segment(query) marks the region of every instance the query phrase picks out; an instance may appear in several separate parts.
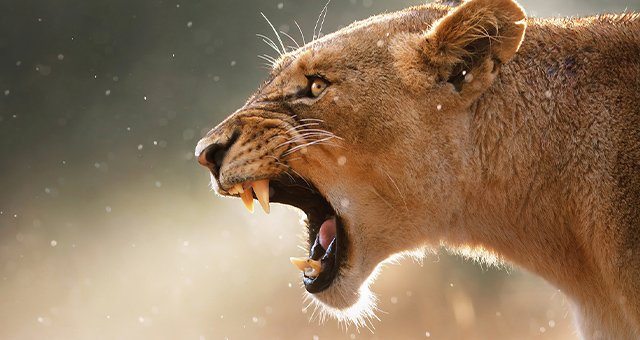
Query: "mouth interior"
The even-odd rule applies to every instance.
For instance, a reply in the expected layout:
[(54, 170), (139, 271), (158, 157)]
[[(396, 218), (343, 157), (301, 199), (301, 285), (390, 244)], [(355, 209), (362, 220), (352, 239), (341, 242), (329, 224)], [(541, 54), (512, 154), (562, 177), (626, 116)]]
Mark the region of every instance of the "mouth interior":
[(288, 178), (284, 180), (271, 180), (270, 185), (273, 191), (269, 201), (290, 205), (301, 209), (307, 216), (306, 222), (308, 229), (309, 259), (321, 262), (321, 270), (317, 276), (304, 274), (303, 281), (308, 292), (317, 293), (327, 289), (335, 279), (338, 273), (346, 252), (346, 237), (340, 216), (337, 216), (331, 205), (312, 184), (300, 178)]

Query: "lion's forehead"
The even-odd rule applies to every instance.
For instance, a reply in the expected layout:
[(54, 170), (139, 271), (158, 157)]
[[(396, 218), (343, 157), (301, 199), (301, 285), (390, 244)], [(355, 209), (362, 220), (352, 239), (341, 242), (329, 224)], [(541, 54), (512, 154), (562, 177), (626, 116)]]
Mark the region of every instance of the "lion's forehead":
[[(441, 8), (429, 6), (417, 6), (402, 11), (374, 16), (367, 19), (355, 22), (339, 30), (316, 39), (295, 50), (284, 54), (275, 62), (271, 73), (274, 77), (286, 69), (296, 61), (304, 61), (320, 59), (324, 57), (330, 57), (334, 61), (345, 59), (353, 60), (353, 54), (369, 53), (372, 45), (382, 47), (399, 32), (417, 32), (424, 31), (438, 18), (447, 12)], [(304, 59), (305, 55), (312, 58)]]

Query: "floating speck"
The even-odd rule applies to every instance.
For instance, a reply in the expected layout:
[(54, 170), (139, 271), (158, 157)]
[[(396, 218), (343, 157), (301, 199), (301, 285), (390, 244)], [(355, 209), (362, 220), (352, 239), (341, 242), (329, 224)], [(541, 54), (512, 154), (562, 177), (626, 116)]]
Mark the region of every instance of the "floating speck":
[(141, 144), (140, 143), (137, 147), (138, 150), (142, 150), (143, 149), (143, 145)]
[(42, 323), (44, 320), (44, 318), (42, 317), (38, 317), (37, 319), (39, 323)]
[(194, 22), (190, 21), (187, 23), (187, 27), (190, 27), (188, 28), (192, 27), (193, 23)]
[(436, 108), (437, 108), (438, 111), (442, 109), (442, 105), (440, 104), (438, 104)]
[(162, 185), (160, 181), (156, 181), (155, 184), (156, 187), (160, 188), (161, 186)]
[(187, 129), (183, 131), (183, 139), (186, 141), (193, 139), (195, 135), (195, 131), (191, 129)]
[(4, 91), (5, 96), (8, 96), (10, 93), (10, 89), (9, 91), (8, 89)]
[(145, 96), (143, 97), (146, 102), (147, 98), (147, 97)]
[(62, 54), (58, 54), (57, 59), (58, 57), (58, 60), (62, 61), (64, 59), (64, 55)]
[(430, 332), (427, 332), (425, 333), (426, 337), (430, 337), (431, 336)]
[(108, 96), (112, 93), (111, 92), (109, 89), (105, 91), (105, 95)]
[(144, 317), (140, 316), (142, 317), (139, 317), (139, 321), (140, 323), (144, 323)]
[(236, 65), (236, 61), (234, 60), (235, 61), (231, 61), (231, 66), (235, 66)]
[(278, 9), (282, 9), (284, 6), (284, 4), (282, 3), (278, 3), (277, 7)]
[(114, 80), (112, 81), (118, 81), (119, 79), (119, 77), (118, 76), (114, 76), (112, 79)]
[(52, 240), (50, 243), (52, 247), (55, 247), (57, 245), (57, 241), (56, 240)]
[(21, 61), (17, 61), (16, 64), (16, 66), (21, 66), (22, 62)]
[(392, 304), (397, 304), (398, 300), (397, 297), (394, 296), (393, 298), (392, 296), (390, 300)]
[(107, 213), (110, 213), (112, 210), (113, 209), (109, 206), (105, 206), (107, 207), (105, 209)]
[(338, 165), (342, 166), (346, 164), (346, 160), (347, 161), (345, 156), (340, 156), (337, 160)]

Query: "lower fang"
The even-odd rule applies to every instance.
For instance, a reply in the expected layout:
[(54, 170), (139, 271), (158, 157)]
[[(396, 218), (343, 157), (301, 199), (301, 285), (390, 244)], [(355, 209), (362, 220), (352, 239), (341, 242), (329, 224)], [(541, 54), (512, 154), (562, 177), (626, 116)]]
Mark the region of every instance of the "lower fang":
[(317, 277), (320, 273), (320, 271), (310, 267), (304, 270), (305, 274), (305, 276), (310, 277)]

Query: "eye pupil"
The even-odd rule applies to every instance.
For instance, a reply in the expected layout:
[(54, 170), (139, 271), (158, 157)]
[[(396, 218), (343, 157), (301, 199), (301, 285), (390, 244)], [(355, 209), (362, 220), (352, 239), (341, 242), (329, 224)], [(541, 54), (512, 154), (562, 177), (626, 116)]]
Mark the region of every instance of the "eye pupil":
[(324, 80), (320, 79), (314, 79), (312, 83), (310, 89), (311, 94), (314, 98), (315, 97), (319, 96), (324, 90), (327, 86), (327, 84)]

